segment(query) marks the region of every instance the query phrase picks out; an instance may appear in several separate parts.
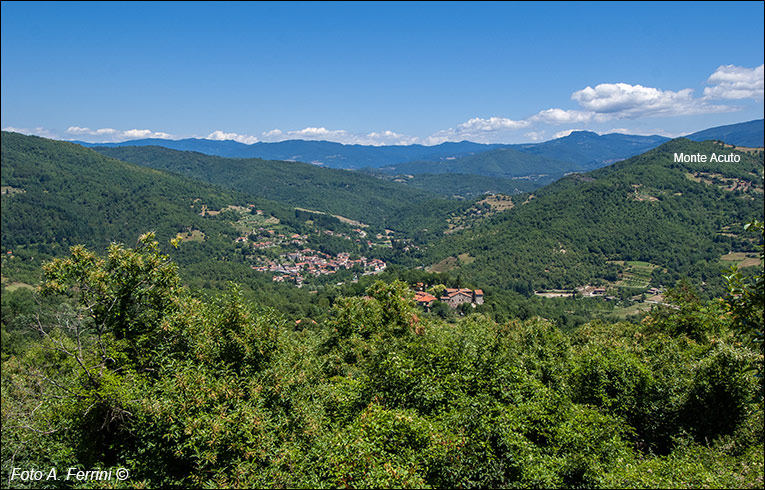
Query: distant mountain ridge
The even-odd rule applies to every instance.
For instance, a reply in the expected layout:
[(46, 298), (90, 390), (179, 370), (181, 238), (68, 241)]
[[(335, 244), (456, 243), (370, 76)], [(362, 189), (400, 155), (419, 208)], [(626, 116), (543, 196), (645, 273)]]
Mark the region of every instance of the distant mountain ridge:
[(656, 135), (648, 136), (643, 136), (615, 133), (601, 135), (588, 131), (573, 131), (568, 136), (536, 144), (515, 145), (514, 148), (522, 152), (574, 163), (588, 169), (598, 168), (613, 161), (628, 158), (652, 149), (669, 140), (671, 138)]
[[(643, 136), (615, 133), (601, 135), (587, 131), (575, 131), (567, 136), (539, 143), (517, 144), (484, 144), (467, 141), (443, 143), (435, 146), (413, 145), (373, 146), (344, 144), (324, 141), (290, 140), (272, 143), (258, 142), (250, 145), (230, 140), (184, 139), (180, 140), (154, 139), (143, 139), (114, 143), (101, 143), (73, 142), (89, 147), (159, 146), (180, 151), (193, 151), (210, 155), (232, 158), (259, 158), (267, 160), (296, 161), (318, 164), (331, 168), (352, 169), (391, 167), (412, 162), (448, 162), (452, 173), (475, 174), (468, 166), (476, 161), (472, 159), (483, 153), (504, 149), (569, 163), (570, 167), (565, 172), (594, 169), (648, 151), (669, 140), (661, 135)], [(693, 141), (718, 140), (738, 146), (761, 147), (765, 138), (763, 119), (711, 128), (686, 136)], [(495, 170), (490, 173), (477, 173), (481, 175), (509, 174), (504, 170), (499, 172)], [(463, 159), (464, 168), (454, 164), (454, 160)], [(529, 173), (552, 173), (536, 168)], [(429, 170), (413, 171), (407, 173), (434, 173)], [(486, 159), (496, 159), (498, 154), (487, 154)], [(396, 169), (386, 169), (386, 173), (395, 173)], [(531, 162), (537, 167), (539, 162)]]
[(717, 140), (736, 146), (762, 148), (765, 144), (765, 120), (760, 119), (747, 122), (728, 125), (711, 128), (691, 134), (685, 137), (694, 141)]
[(115, 143), (98, 143), (74, 142), (83, 146), (90, 147), (159, 146), (179, 151), (193, 151), (210, 155), (231, 158), (258, 158), (266, 160), (295, 161), (318, 164), (332, 168), (349, 169), (371, 168), (417, 160), (436, 161), (453, 157), (460, 157), (511, 145), (474, 143), (468, 141), (443, 143), (435, 146), (413, 145), (374, 146), (360, 145), (349, 145), (326, 141), (289, 140), (271, 143), (267, 142), (259, 142), (249, 145), (230, 140), (220, 141), (194, 138), (177, 140), (151, 138)]
[(519, 145), (491, 150), (477, 154), (441, 162), (412, 162), (381, 168), (377, 170), (388, 175), (411, 174), (439, 174), (446, 173), (467, 174), (518, 179), (523, 178), (537, 183), (537, 186), (545, 185), (571, 172), (580, 172), (602, 167), (615, 161), (625, 159), (652, 149), (669, 140), (660, 136), (640, 136), (616, 134), (599, 135), (593, 132), (577, 131), (565, 137), (539, 144)]
[(500, 148), (456, 159), (437, 162), (410, 162), (378, 169), (380, 172), (391, 175), (404, 174), (471, 174), (491, 177), (514, 178), (526, 177), (535, 180), (553, 175), (560, 176), (568, 172), (585, 170), (582, 166), (570, 162), (553, 159), (548, 157), (521, 152), (513, 148)]

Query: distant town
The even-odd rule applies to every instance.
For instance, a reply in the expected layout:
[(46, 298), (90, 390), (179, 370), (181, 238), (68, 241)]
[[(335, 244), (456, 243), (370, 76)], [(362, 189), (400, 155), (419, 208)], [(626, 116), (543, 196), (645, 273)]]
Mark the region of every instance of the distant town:
[(375, 274), (385, 270), (387, 264), (379, 259), (368, 259), (362, 256), (354, 260), (349, 253), (341, 253), (334, 256), (311, 249), (305, 249), (280, 255), (278, 260), (267, 260), (264, 265), (252, 266), (253, 269), (259, 272), (272, 272), (274, 282), (294, 281), (299, 288), (303, 283), (307, 275), (317, 276), (333, 274), (342, 269), (350, 270), (355, 268), (364, 275)]

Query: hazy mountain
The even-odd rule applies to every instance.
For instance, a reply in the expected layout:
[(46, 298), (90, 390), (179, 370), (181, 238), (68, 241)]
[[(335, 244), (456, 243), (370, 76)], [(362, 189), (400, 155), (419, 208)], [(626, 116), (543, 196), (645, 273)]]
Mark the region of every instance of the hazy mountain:
[(496, 149), (464, 157), (437, 162), (412, 162), (379, 168), (379, 171), (390, 175), (407, 174), (433, 174), (452, 173), (511, 178), (523, 178), (536, 183), (536, 187), (549, 183), (568, 173), (592, 169), (641, 153), (657, 146), (668, 139), (660, 136), (638, 136), (617, 134), (599, 135), (593, 132), (577, 131), (565, 137), (538, 144), (513, 145), (512, 147)]
[(434, 146), (413, 145), (401, 146), (381, 146), (347, 145), (339, 143), (324, 141), (291, 140), (272, 143), (260, 142), (249, 145), (228, 140), (224, 141), (197, 139), (168, 140), (163, 139), (143, 139), (114, 143), (97, 144), (82, 142), (75, 142), (88, 147), (160, 146), (180, 151), (193, 151), (211, 155), (234, 158), (259, 158), (267, 160), (296, 161), (318, 164), (332, 168), (355, 169), (366, 167), (377, 167), (416, 160), (425, 160), (436, 161), (450, 157), (458, 157), (481, 152), (509, 145), (491, 144), (482, 144), (465, 141), (461, 142), (449, 142)]
[[(115, 143), (96, 144), (83, 142), (75, 142), (89, 147), (159, 146), (180, 151), (194, 151), (210, 155), (234, 158), (260, 158), (268, 160), (296, 161), (318, 164), (332, 168), (352, 169), (385, 167), (409, 162), (422, 161), (452, 163), (453, 159), (467, 158), (484, 152), (506, 148), (554, 160), (576, 163), (569, 171), (579, 169), (579, 165), (586, 165), (590, 168), (634, 155), (655, 147), (668, 139), (660, 136), (638, 136), (614, 134), (600, 136), (590, 132), (575, 132), (568, 136), (542, 143), (514, 145), (500, 144), (483, 144), (466, 141), (460, 142), (449, 142), (434, 146), (412, 145), (377, 146), (353, 145), (324, 141), (291, 140), (273, 143), (260, 142), (249, 145), (229, 140), (221, 141), (202, 139), (169, 140), (165, 139), (144, 139)], [(418, 171), (417, 173), (444, 173)]]
[(765, 120), (761, 119), (747, 122), (711, 128), (691, 134), (685, 137), (694, 141), (719, 140), (732, 145), (746, 147), (755, 147), (760, 148), (765, 146)]
[(514, 145), (514, 149), (523, 152), (577, 164), (589, 169), (598, 168), (604, 165), (639, 154), (654, 148), (670, 139), (662, 136), (640, 136), (615, 133), (603, 135), (587, 131), (574, 131), (568, 136), (536, 144)]
[[(156, 139), (144, 139), (102, 144), (74, 142), (88, 147), (159, 146), (180, 151), (194, 151), (210, 155), (234, 158), (259, 158), (269, 160), (296, 161), (318, 164), (332, 168), (352, 169), (390, 167), (403, 163), (424, 161), (454, 163), (452, 160), (471, 157), (484, 152), (505, 148), (554, 160), (576, 164), (564, 171), (575, 171), (583, 168), (592, 169), (645, 152), (668, 140), (661, 136), (640, 136), (614, 133), (602, 135), (586, 131), (576, 131), (567, 136), (541, 143), (519, 144), (483, 144), (466, 141), (445, 143), (433, 146), (411, 145), (376, 146), (360, 145), (349, 145), (325, 141), (290, 140), (272, 143), (260, 142), (249, 145), (229, 140), (187, 139), (178, 140)], [(692, 134), (688, 138), (694, 140), (716, 139), (740, 146), (763, 146), (763, 121), (759, 120), (710, 129)], [(477, 173), (465, 168), (457, 168), (458, 173)], [(419, 170), (408, 173), (444, 173)], [(491, 174), (481, 173), (481, 175), (497, 175), (496, 169)]]

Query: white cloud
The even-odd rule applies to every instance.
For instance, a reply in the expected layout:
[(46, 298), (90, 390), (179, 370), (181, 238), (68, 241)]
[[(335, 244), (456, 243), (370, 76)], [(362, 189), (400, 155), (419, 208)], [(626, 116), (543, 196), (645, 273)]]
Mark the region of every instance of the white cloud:
[(523, 128), (529, 126), (530, 122), (523, 120), (517, 121), (505, 118), (497, 117), (492, 117), (488, 119), (476, 118), (468, 119), (467, 122), (460, 124), (457, 127), (458, 132), (463, 133), (490, 132), (502, 130), (515, 129)]
[(174, 139), (173, 135), (163, 132), (157, 132), (147, 129), (134, 129), (121, 131), (113, 128), (108, 128), (92, 129), (87, 127), (71, 126), (65, 131), (66, 134), (79, 136), (77, 137), (90, 136), (89, 141), (98, 143), (111, 142), (119, 142), (127, 140), (145, 138)]
[(688, 115), (730, 111), (731, 107), (710, 105), (703, 100), (693, 98), (693, 89), (684, 89), (677, 92), (638, 85), (632, 85), (625, 83), (602, 83), (593, 88), (589, 86), (573, 93), (571, 98), (577, 102), (585, 109), (594, 113), (608, 115), (616, 119), (629, 119), (643, 117)]
[(707, 83), (715, 85), (704, 89), (704, 98), (709, 99), (715, 98), (722, 99), (742, 99), (749, 98), (759, 101), (763, 100), (765, 92), (765, 85), (763, 71), (765, 64), (752, 69), (730, 65), (725, 65), (717, 68), (717, 70), (708, 78)]
[(93, 130), (86, 127), (70, 126), (66, 131), (66, 133), (73, 134), (96, 135), (111, 135), (119, 133), (118, 131), (112, 128), (102, 128), (97, 130)]
[(33, 135), (42, 137), (46, 138), (55, 139), (59, 137), (56, 133), (45, 128), (39, 127), (33, 129), (25, 128), (18, 128), (9, 126), (1, 129), (3, 130), (1, 131), (14, 132), (27, 135)]
[(525, 133), (524, 136), (525, 136), (533, 141), (538, 141), (543, 140), (545, 131), (533, 131), (531, 132)]
[(389, 130), (378, 132), (373, 132), (366, 135), (366, 140), (370, 142), (366, 144), (377, 146), (382, 145), (410, 145), (416, 143), (420, 138), (400, 134)]
[(593, 120), (604, 120), (607, 116), (600, 115), (589, 111), (567, 110), (553, 108), (541, 111), (537, 114), (530, 117), (529, 120), (535, 122), (539, 122), (547, 124), (565, 124), (589, 122)]
[(318, 128), (314, 127), (308, 127), (301, 130), (294, 130), (287, 133), (293, 136), (297, 136), (309, 138), (325, 137), (329, 135), (342, 137), (347, 135), (347, 132), (343, 130), (339, 130), (331, 131), (323, 127)]
[(354, 138), (350, 133), (344, 130), (329, 130), (323, 127), (307, 127), (299, 130), (294, 130), (284, 131), (277, 129), (272, 130), (262, 134), (263, 140), (274, 141), (281, 141), (294, 139), (309, 140), (323, 140), (344, 143), (352, 143)]
[(298, 130), (283, 131), (279, 129), (275, 129), (262, 133), (261, 137), (263, 141), (276, 142), (294, 139), (330, 141), (350, 145), (354, 144), (363, 145), (379, 146), (386, 145), (409, 145), (417, 142), (418, 138), (397, 133), (393, 131), (387, 130), (365, 134), (354, 133), (344, 130), (332, 130), (322, 127), (308, 127)]
[(209, 134), (205, 139), (220, 141), (227, 140), (231, 140), (236, 141), (240, 143), (247, 144), (252, 144), (258, 142), (259, 140), (256, 136), (244, 135), (236, 133), (226, 133), (220, 130), (216, 130)]
[(155, 132), (148, 129), (133, 129), (122, 132), (120, 136), (122, 138), (132, 139), (143, 138), (173, 139), (173, 136), (167, 133), (161, 132)]
[(475, 117), (452, 128), (438, 131), (423, 140), (423, 144), (428, 145), (437, 145), (448, 141), (455, 142), (467, 140), (484, 143), (494, 142), (500, 138), (500, 133), (526, 128), (532, 124), (529, 120), (515, 120), (499, 117), (491, 117), (487, 119)]
[(581, 129), (575, 129), (570, 129), (565, 130), (557, 132), (553, 135), (553, 139), (556, 139), (568, 136), (573, 132), (578, 131), (584, 131)]

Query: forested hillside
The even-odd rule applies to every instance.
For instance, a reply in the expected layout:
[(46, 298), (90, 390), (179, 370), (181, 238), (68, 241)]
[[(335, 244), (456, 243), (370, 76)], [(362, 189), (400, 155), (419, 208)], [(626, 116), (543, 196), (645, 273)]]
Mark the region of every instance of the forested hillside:
[[(456, 174), (465, 175), (462, 193), (453, 193), (457, 195), (478, 195), (480, 190), (493, 193), (513, 194), (521, 190), (530, 191), (551, 183), (569, 173), (578, 172), (599, 168), (619, 160), (633, 156), (654, 148), (669, 139), (658, 136), (640, 136), (616, 134), (599, 135), (591, 132), (577, 131), (567, 136), (541, 143), (513, 145), (461, 157), (428, 162), (414, 161), (373, 170), (422, 188), (437, 191), (438, 182), (444, 181), (446, 189), (452, 189), (458, 178)], [(496, 183), (492, 186), (480, 180), (478, 176), (496, 178)]]
[(443, 217), (452, 209), (458, 209), (459, 204), (421, 190), (384, 181), (365, 174), (341, 170), (328, 169), (297, 162), (271, 161), (256, 159), (228, 159), (191, 152), (181, 152), (159, 147), (116, 147), (112, 148), (95, 148), (99, 153), (136, 164), (176, 173), (229, 188), (252, 195), (275, 200), (291, 205), (343, 216), (380, 228), (386, 227), (402, 231), (443, 226), (444, 220), (408, 220), (405, 227), (400, 217), (405, 214), (411, 218), (417, 215), (416, 209), (443, 209)]
[[(751, 252), (757, 246), (741, 233), (744, 222), (763, 218), (763, 152), (739, 152), (712, 142), (698, 143), (678, 138), (644, 154), (586, 174), (573, 174), (533, 194), (513, 197), (514, 207), (447, 236), (431, 248), (433, 265), (449, 257), (465, 256), (471, 258), (456, 267), (459, 272), (479, 283), (528, 295), (536, 290), (552, 288), (571, 288), (590, 284), (619, 285), (625, 261), (643, 261), (653, 266), (651, 284), (669, 286), (683, 277), (719, 290), (720, 257), (731, 252)], [(689, 155), (736, 154), (741, 162), (678, 163), (673, 160), (676, 153)]]
[(538, 182), (538, 186), (551, 182), (570, 172), (588, 170), (601, 167), (615, 161), (633, 156), (654, 148), (669, 139), (658, 136), (640, 136), (617, 134), (599, 135), (595, 133), (583, 131), (576, 131), (567, 136), (541, 143), (513, 145), (509, 147), (490, 150), (472, 155), (435, 162), (412, 162), (381, 168), (380, 171), (390, 174), (424, 174), (457, 173), (512, 178), (529, 177)]
[(518, 179), (495, 177), (490, 177), (482, 175), (451, 173), (434, 174), (430, 173), (390, 175), (380, 174), (373, 170), (367, 169), (373, 175), (412, 187), (429, 191), (449, 198), (474, 199), (485, 194), (515, 194), (523, 192), (529, 192), (541, 186), (540, 182), (527, 179)]
[[(201, 205), (217, 211), (231, 204), (246, 205), (248, 200), (242, 194), (105, 157), (77, 145), (14, 133), (2, 132), (2, 245), (4, 250), (10, 250), (20, 245), (37, 244), (42, 252), (59, 250), (65, 253), (70, 245), (79, 243), (102, 247), (113, 241), (132, 241), (146, 229), (155, 230), (160, 238), (168, 240), (184, 229), (202, 229), (209, 235), (223, 233), (227, 228), (200, 215)], [(251, 201), (261, 206), (284, 211), (284, 207), (262, 201)]]
[(447, 173), (462, 174), (471, 174), (494, 177), (513, 178), (525, 177), (550, 182), (562, 176), (567, 172), (582, 170), (581, 166), (573, 163), (525, 153), (509, 148), (501, 148), (465, 157), (437, 162), (411, 162), (389, 167), (384, 167), (378, 170), (391, 175), (402, 174), (443, 174)]

